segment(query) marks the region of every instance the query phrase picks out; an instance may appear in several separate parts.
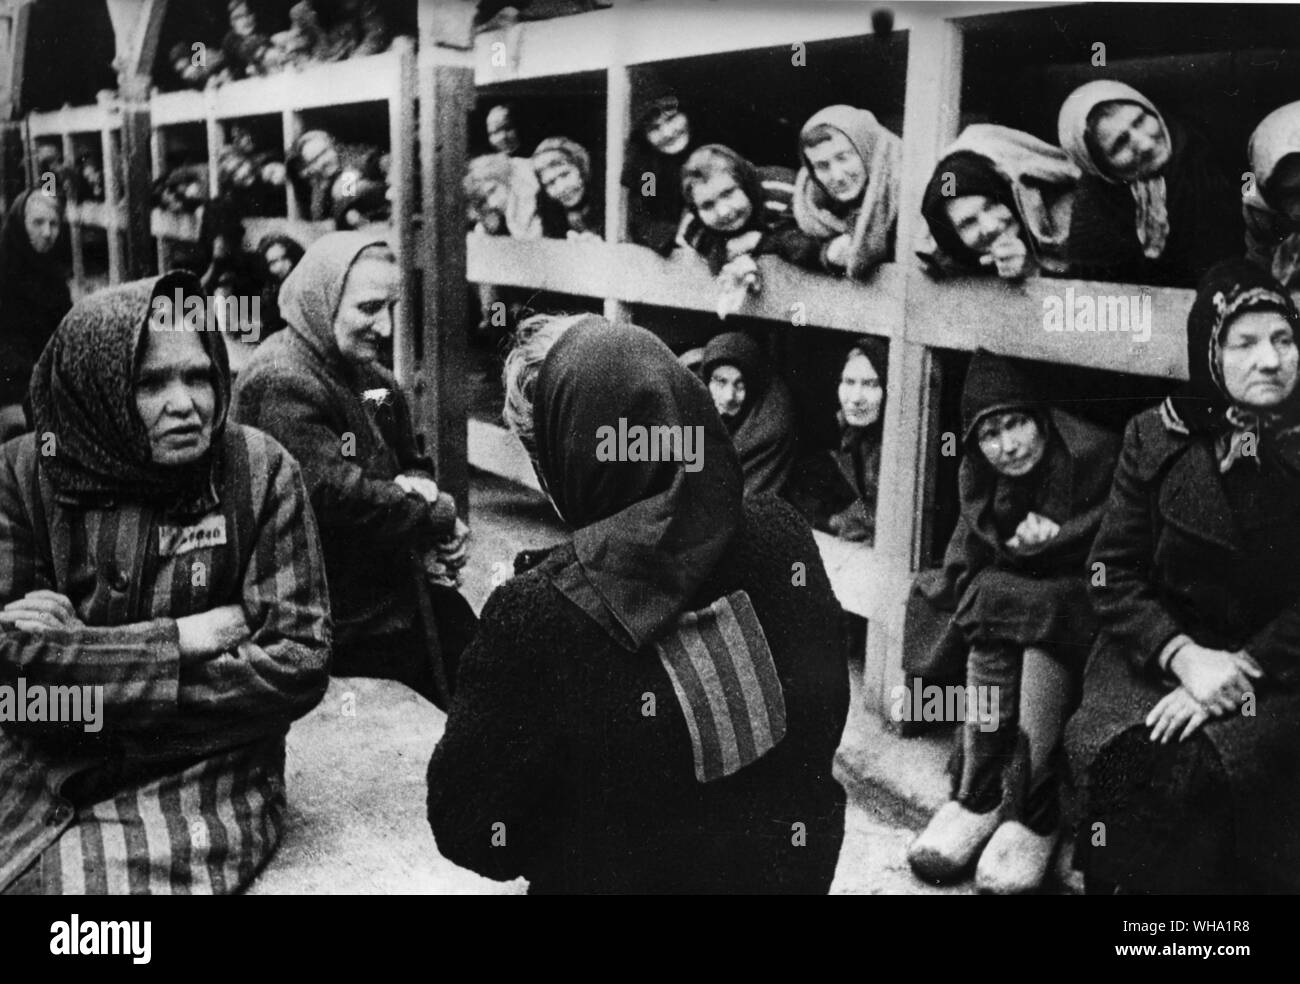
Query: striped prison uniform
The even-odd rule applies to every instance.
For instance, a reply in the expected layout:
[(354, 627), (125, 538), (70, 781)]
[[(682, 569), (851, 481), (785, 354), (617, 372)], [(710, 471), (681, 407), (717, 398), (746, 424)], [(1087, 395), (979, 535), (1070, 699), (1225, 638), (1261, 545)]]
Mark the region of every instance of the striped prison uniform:
[[(102, 731), (87, 734), (83, 724), (6, 720), (0, 724), (0, 891), (19, 879), (48, 893), (229, 893), (245, 887), (279, 843), (284, 806), (284, 739), (290, 723), (319, 703), (327, 684), (331, 631), (327, 591), (317, 530), (297, 464), (278, 443), (255, 429), (229, 425), (224, 435), (224, 466), (209, 513), (180, 524), (153, 508), (129, 503), (68, 503), (58, 499), (41, 469), (33, 434), (0, 447), (0, 605), (43, 587), (68, 596), (84, 626), (34, 632), (0, 627), (0, 687), (102, 687)], [(181, 663), (176, 618), (234, 603), (242, 605), (250, 630), (248, 638), (208, 661)]]

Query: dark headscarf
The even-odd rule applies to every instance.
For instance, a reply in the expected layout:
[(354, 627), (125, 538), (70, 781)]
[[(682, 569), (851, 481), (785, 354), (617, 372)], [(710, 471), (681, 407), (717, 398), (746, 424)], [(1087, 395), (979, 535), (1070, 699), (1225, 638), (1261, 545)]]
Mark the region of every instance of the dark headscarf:
[(746, 397), (740, 413), (722, 422), (731, 435), (741, 461), (747, 495), (782, 492), (793, 468), (795, 456), (795, 433), (792, 401), (783, 382), (774, 377), (756, 342), (743, 332), (729, 332), (714, 337), (706, 346), (700, 373), (706, 384), (715, 368), (721, 365), (732, 365), (740, 369), (745, 383)]
[[(0, 405), (21, 403), (25, 395), (32, 367), (72, 303), (65, 272), (56, 257), (57, 249), (48, 254), (38, 254), (32, 246), (26, 230), (26, 208), (35, 191), (27, 191), (19, 195), (8, 210), (0, 236)], [(62, 216), (62, 202), (54, 201)]]
[(1008, 183), (987, 158), (970, 151), (959, 151), (946, 157), (937, 165), (923, 196), (922, 213), (938, 247), (949, 256), (971, 266), (977, 266), (980, 258), (963, 243), (952, 224), (946, 209), (947, 203), (957, 197), (970, 196), (982, 196), (1007, 207), (1019, 218), (1019, 211)]
[[(723, 556), (742, 521), (742, 477), (739, 462), (705, 388), (654, 334), (632, 325), (614, 327), (594, 314), (569, 328), (552, 347), (538, 375), (534, 408), (538, 469), (561, 515), (575, 530), (576, 561), (551, 576), (556, 587), (622, 647), (639, 650), (677, 620)], [(600, 428), (619, 428), (622, 417), (628, 425), (687, 427), (703, 437), (701, 470), (689, 473), (681, 462), (597, 461)]]
[(257, 262), (262, 280), (261, 303), (262, 337), (264, 338), (280, 330), (286, 325), (279, 307), (279, 294), (282, 282), (278, 281), (271, 272), (266, 258), (268, 250), (273, 246), (278, 245), (282, 247), (295, 268), (304, 256), (304, 248), (296, 239), (284, 234), (270, 234), (260, 240), (257, 247)]
[(38, 361), (31, 380), (31, 400), (37, 438), (52, 434), (56, 453), (37, 459), (61, 499), (68, 501), (123, 500), (153, 504), (175, 515), (198, 515), (214, 506), (221, 462), (220, 448), (230, 401), (230, 375), (224, 341), (216, 331), (196, 332), (212, 363), (212, 379), (215, 395), (211, 451), (195, 463), (179, 466), (161, 466), (153, 463), (150, 439), (136, 407), (135, 378), (143, 353), (153, 297), (173, 298), (178, 287), (186, 298), (204, 295), (198, 279), (187, 272), (172, 272), (160, 278), (149, 278), (105, 289), (79, 302), (62, 322)]
[(1209, 435), (1216, 439), (1220, 468), (1225, 471), (1240, 457), (1241, 436), (1253, 432), (1259, 440), (1259, 459), (1276, 439), (1296, 439), (1295, 430), (1300, 423), (1300, 394), (1295, 393), (1278, 411), (1263, 413), (1235, 404), (1226, 389), (1222, 368), (1222, 343), (1232, 319), (1247, 310), (1273, 310), (1282, 314), (1300, 338), (1300, 315), (1287, 291), (1268, 273), (1241, 257), (1218, 262), (1202, 277), (1187, 322), (1187, 360), (1189, 380), (1177, 393), (1166, 399), (1160, 410), (1167, 429), (1182, 434)]
[(862, 336), (855, 340), (845, 356), (844, 365), (855, 354), (862, 354), (869, 360), (878, 377), (883, 395), (879, 414), (875, 422), (865, 427), (854, 427), (847, 424), (842, 411), (837, 412), (837, 418), (841, 431), (841, 450), (848, 450), (870, 438), (878, 441), (883, 425), (885, 402), (888, 398), (888, 344), (886, 340), (870, 336)]

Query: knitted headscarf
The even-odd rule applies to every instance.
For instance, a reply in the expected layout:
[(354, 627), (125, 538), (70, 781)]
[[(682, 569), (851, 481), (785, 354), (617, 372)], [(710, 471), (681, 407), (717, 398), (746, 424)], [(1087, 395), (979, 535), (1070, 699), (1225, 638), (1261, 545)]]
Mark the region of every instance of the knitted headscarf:
[(1269, 274), (1244, 259), (1234, 258), (1215, 265), (1202, 277), (1187, 323), (1187, 358), (1189, 382), (1161, 405), (1161, 417), (1167, 429), (1175, 433), (1213, 436), (1221, 471), (1227, 472), (1245, 453), (1247, 434), (1257, 443), (1256, 463), (1278, 443), (1300, 440), (1300, 394), (1295, 394), (1275, 411), (1263, 412), (1235, 403), (1226, 388), (1223, 372), (1222, 345), (1232, 319), (1245, 311), (1272, 310), (1281, 313), (1300, 337), (1300, 316), (1289, 294)]
[[(804, 232), (822, 240), (848, 233), (853, 239), (846, 273), (851, 277), (861, 277), (886, 258), (898, 212), (902, 146), (900, 138), (882, 126), (871, 112), (845, 105), (835, 105), (820, 110), (805, 123), (799, 138), (800, 156), (803, 164), (796, 178), (793, 205), (796, 221)], [(811, 130), (822, 125), (830, 126), (844, 134), (857, 151), (866, 168), (866, 184), (860, 200), (846, 218), (839, 214), (840, 205), (822, 187), (814, 176), (803, 147), (804, 136)]]
[[(1150, 113), (1159, 121), (1166, 140), (1172, 149), (1172, 138), (1168, 125), (1150, 100), (1129, 85), (1112, 80), (1096, 80), (1078, 87), (1063, 103), (1058, 118), (1058, 136), (1061, 146), (1079, 168), (1085, 173), (1113, 184), (1118, 182), (1105, 165), (1094, 158), (1088, 136), (1090, 117), (1095, 109), (1106, 103), (1121, 102), (1136, 104)], [(1136, 233), (1146, 258), (1157, 259), (1163, 254), (1169, 233), (1169, 221), (1167, 211), (1167, 192), (1164, 174), (1129, 182), (1128, 186), (1136, 205)]]
[[(1278, 212), (1271, 185), (1279, 167), (1286, 160), (1300, 156), (1300, 102), (1292, 102), (1276, 109), (1263, 118), (1252, 134), (1248, 148), (1248, 159), (1254, 178), (1254, 189), (1242, 199), (1250, 205)], [(1300, 271), (1300, 232), (1292, 232), (1273, 250), (1272, 275), (1282, 284), (1291, 285)]]
[(215, 506), (220, 474), (222, 438), (230, 401), (230, 376), (224, 340), (214, 331), (195, 332), (211, 361), (215, 402), (210, 453), (192, 464), (166, 467), (153, 463), (150, 439), (136, 407), (135, 378), (144, 350), (154, 296), (172, 300), (179, 289), (185, 298), (204, 297), (198, 278), (186, 272), (172, 272), (161, 277), (135, 281), (98, 292), (74, 305), (42, 354), (32, 375), (31, 398), (37, 442), (51, 434), (56, 452), (37, 459), (61, 500), (75, 502), (124, 500), (152, 504), (174, 515), (197, 516)]
[[(560, 513), (575, 530), (576, 561), (551, 576), (556, 588), (621, 646), (637, 651), (678, 620), (725, 552), (741, 522), (742, 479), (739, 461), (706, 389), (654, 334), (632, 325), (614, 326), (594, 315), (573, 325), (554, 343), (538, 374), (534, 407), (537, 467)], [(619, 428), (679, 427), (701, 437), (699, 469), (691, 472), (679, 461), (599, 460), (597, 453), (605, 427)]]

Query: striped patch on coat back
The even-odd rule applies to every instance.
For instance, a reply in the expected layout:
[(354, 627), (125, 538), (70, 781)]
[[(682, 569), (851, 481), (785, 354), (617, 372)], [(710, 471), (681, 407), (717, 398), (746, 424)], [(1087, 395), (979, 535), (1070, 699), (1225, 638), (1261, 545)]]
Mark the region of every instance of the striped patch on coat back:
[(671, 632), (654, 644), (683, 710), (692, 743), (696, 779), (703, 783), (729, 776), (762, 757), (781, 741), (787, 729), (784, 695), (767, 640), (746, 592), (736, 591), (702, 610), (684, 614)]

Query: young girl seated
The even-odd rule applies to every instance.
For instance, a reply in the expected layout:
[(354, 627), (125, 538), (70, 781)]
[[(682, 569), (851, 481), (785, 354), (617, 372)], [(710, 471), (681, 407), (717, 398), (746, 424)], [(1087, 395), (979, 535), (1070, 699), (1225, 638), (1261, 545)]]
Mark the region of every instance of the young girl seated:
[(1005, 359), (979, 349), (972, 359), (961, 399), (965, 454), (959, 474), (961, 517), (948, 548), (945, 570), (956, 579), (958, 601), (954, 621), (970, 647), (966, 667), (967, 701), (952, 764), (952, 795), (909, 849), (909, 861), (920, 878), (937, 882), (959, 878), (977, 859), (976, 884), (980, 891), (999, 894), (1030, 892), (1042, 883), (1056, 844), (1059, 821), (1059, 742), (1096, 624), (1088, 600), (1086, 557), (1103, 514), (1118, 447), (1117, 436), (1040, 401), (1016, 367)]
[(898, 206), (901, 140), (878, 123), (872, 112), (844, 105), (834, 105), (818, 112), (804, 124), (799, 140), (803, 164), (796, 179), (793, 207), (798, 226), (821, 243), (820, 262), (824, 270), (860, 279), (880, 263), (892, 258)]
[(744, 491), (746, 496), (762, 493), (783, 493), (790, 475), (795, 455), (795, 426), (792, 401), (784, 381), (772, 373), (754, 340), (741, 332), (729, 332), (714, 337), (705, 347), (701, 371), (717, 410), (738, 452), (744, 476)]
[(996, 125), (978, 124), (967, 127), (938, 162), (924, 195), (922, 208), (933, 242), (919, 253), (935, 273), (995, 273), (1005, 279), (1020, 279), (1039, 271), (1061, 275), (1068, 269), (1067, 244), (1074, 194), (1081, 173), (1062, 150), (1026, 133)]
[(547, 238), (602, 239), (604, 234), (604, 208), (603, 193), (593, 177), (590, 153), (576, 142), (564, 137), (551, 137), (542, 141), (533, 152), (531, 159), (542, 193), (539, 197), (539, 208), (544, 234)]
[(789, 261), (809, 268), (817, 268), (820, 243), (800, 230), (794, 220), (792, 206), (794, 171), (780, 167), (756, 167), (731, 149), (713, 143), (694, 150), (682, 168), (681, 184), (687, 210), (678, 239), (701, 255), (723, 288), (718, 311), (721, 318), (739, 309), (748, 294), (761, 291), (761, 277), (753, 257), (773, 253)]
[(1242, 213), (1246, 228), (1247, 258), (1274, 276), (1285, 288), (1300, 285), (1300, 102), (1292, 102), (1271, 112), (1259, 123), (1249, 141), (1249, 164), (1254, 181), (1242, 191)]
[(1128, 85), (1112, 80), (1096, 80), (1079, 87), (1064, 101), (1057, 120), (1060, 145), (1085, 174), (1079, 185), (1069, 237), (1070, 259), (1077, 275), (1097, 279), (1191, 287), (1216, 260), (1240, 253), (1243, 223), (1235, 203), (1239, 193), (1219, 166), (1206, 139), (1170, 116), (1162, 115), (1149, 99)]

